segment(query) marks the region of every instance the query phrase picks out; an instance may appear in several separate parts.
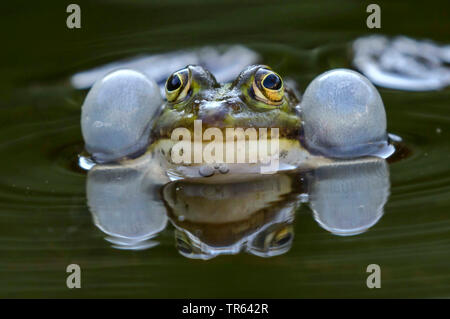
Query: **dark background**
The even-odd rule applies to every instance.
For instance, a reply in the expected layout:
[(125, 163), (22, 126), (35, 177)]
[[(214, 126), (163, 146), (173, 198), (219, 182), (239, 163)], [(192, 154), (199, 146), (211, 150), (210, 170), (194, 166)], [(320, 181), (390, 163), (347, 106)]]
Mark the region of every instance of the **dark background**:
[[(297, 211), (294, 245), (289, 252), (279, 257), (264, 259), (244, 254), (220, 257), (207, 262), (185, 259), (174, 248), (173, 230), (169, 226), (158, 238), (160, 245), (153, 249), (135, 252), (115, 250), (103, 239), (104, 234), (93, 225), (85, 197), (85, 172), (77, 167), (76, 160), (83, 147), (79, 124), (80, 108), (86, 92), (73, 90), (66, 79), (75, 72), (129, 56), (217, 44), (244, 44), (262, 54), (264, 61), (282, 74), (298, 81), (302, 89), (319, 73), (334, 67), (351, 67), (349, 46), (355, 38), (367, 34), (404, 35), (419, 39), (428, 38), (443, 44), (450, 43), (449, 1), (376, 1), (381, 7), (381, 30), (366, 28), (366, 1), (116, 1), (76, 1), (81, 7), (82, 28), (70, 30), (66, 27), (68, 1), (15, 1), (2, 4), (0, 26), (2, 34), (0, 97), (0, 297), (208, 297), (450, 297), (450, 199), (449, 140), (450, 132), (449, 91), (415, 93), (380, 89), (387, 111), (389, 131), (402, 137), (413, 153), (409, 158), (391, 165), (391, 195), (381, 221), (366, 233), (353, 237), (335, 237), (319, 227), (306, 206)], [(82, 289), (70, 290), (65, 287), (65, 266), (77, 262), (82, 268)], [(378, 263), (382, 268), (382, 288), (369, 290), (365, 285), (367, 264)]]

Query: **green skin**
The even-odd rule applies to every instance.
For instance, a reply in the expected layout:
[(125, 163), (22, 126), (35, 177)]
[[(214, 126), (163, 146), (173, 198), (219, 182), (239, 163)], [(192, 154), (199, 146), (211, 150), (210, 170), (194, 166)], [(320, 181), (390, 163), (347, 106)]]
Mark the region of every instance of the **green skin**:
[(172, 131), (176, 128), (182, 127), (193, 131), (194, 125), (194, 120), (202, 120), (203, 131), (211, 126), (222, 129), (229, 128), (279, 128), (280, 137), (298, 140), (300, 135), (301, 119), (296, 108), (299, 103), (299, 99), (295, 95), (294, 91), (285, 87), (283, 97), (279, 105), (271, 105), (255, 98), (252, 86), (255, 80), (255, 74), (259, 70), (268, 66), (258, 65), (251, 66), (246, 69), (231, 83), (219, 84), (211, 73), (199, 66), (187, 66), (190, 76), (190, 88), (185, 98), (171, 102), (165, 104), (160, 114), (156, 117), (152, 130), (152, 142), (164, 138), (170, 138)]

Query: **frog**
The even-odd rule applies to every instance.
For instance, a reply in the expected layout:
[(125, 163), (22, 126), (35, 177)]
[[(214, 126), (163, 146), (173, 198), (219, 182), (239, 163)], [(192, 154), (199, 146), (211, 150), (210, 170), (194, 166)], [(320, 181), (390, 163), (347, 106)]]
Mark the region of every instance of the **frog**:
[[(228, 58), (216, 63), (226, 68), (225, 72), (204, 65), (172, 63), (180, 55), (171, 55), (171, 65), (178, 65), (160, 81), (165, 59), (160, 57), (144, 67), (111, 69), (105, 74), (105, 68), (85, 74), (89, 81), (80, 81), (84, 88), (96, 77), (83, 103), (81, 113), (81, 127), (87, 155), (79, 157), (89, 162), (86, 190), (89, 208), (95, 225), (107, 235), (105, 239), (118, 249), (148, 249), (157, 245), (157, 236), (170, 224), (174, 227), (175, 245), (181, 255), (195, 259), (210, 259), (223, 254), (234, 254), (244, 251), (260, 257), (272, 257), (286, 253), (293, 243), (295, 213), (304, 203), (309, 205), (319, 226), (337, 236), (353, 236), (368, 230), (381, 218), (389, 192), (389, 179), (386, 159), (396, 151), (387, 133), (386, 113), (380, 94), (370, 81), (361, 74), (350, 69), (333, 69), (317, 75), (302, 92), (294, 81), (266, 64), (251, 62), (234, 75), (236, 64)], [(228, 129), (255, 130), (258, 143), (265, 134), (271, 152), (273, 140), (278, 142), (269, 156), (280, 161), (273, 170), (262, 170), (268, 163), (256, 156), (256, 162), (209, 161), (202, 156), (198, 162), (175, 162), (173, 155), (180, 141), (193, 150), (191, 157), (195, 156), (196, 145), (202, 154), (213, 138), (204, 140), (206, 131), (212, 130), (225, 136)], [(260, 148), (251, 146), (251, 136), (246, 136), (243, 153), (250, 156)], [(190, 137), (183, 141), (175, 134), (178, 129)], [(199, 144), (195, 140), (196, 132), (202, 137)], [(240, 49), (234, 59), (246, 53)], [(208, 64), (214, 67), (214, 60)]]
[[(119, 69), (106, 75), (95, 83), (87, 95), (82, 107), (81, 124), (86, 151), (90, 154), (95, 163), (103, 165), (126, 165), (132, 162), (142, 163), (151, 172), (166, 176), (169, 180), (215, 176), (222, 179), (245, 178), (249, 175), (266, 173), (262, 168), (266, 166), (269, 160), (276, 158), (278, 165), (267, 173), (299, 169), (305, 170), (371, 156), (386, 158), (395, 151), (386, 131), (386, 114), (381, 96), (371, 82), (358, 72), (347, 69), (332, 69), (314, 78), (302, 95), (269, 66), (261, 64), (247, 66), (232, 82), (220, 83), (210, 71), (200, 65), (189, 65), (173, 72), (167, 79), (164, 85), (165, 97), (161, 95), (157, 83), (138, 71), (130, 69)], [(181, 128), (190, 135), (186, 141), (191, 150), (190, 159), (203, 152), (210, 142), (203, 139), (209, 128), (223, 134), (229, 129), (255, 130), (257, 139), (264, 135), (267, 143), (278, 141), (265, 158), (257, 157), (256, 161), (240, 163), (225, 160), (225, 156), (217, 161), (189, 161), (181, 163), (174, 161), (174, 148), (180, 155), (180, 136), (174, 139), (173, 133)], [(250, 144), (251, 136), (245, 136), (243, 153), (248, 157), (262, 148), (260, 144)], [(197, 135), (201, 136), (199, 148), (193, 138)], [(197, 132), (196, 123), (202, 123)], [(233, 144), (236, 136), (232, 136)]]
[(316, 169), (304, 172), (295, 171), (256, 175), (249, 179), (231, 182), (208, 178), (185, 179), (170, 182), (158, 188), (154, 186), (154, 175), (148, 176), (144, 170), (132, 165), (97, 165), (88, 172), (86, 190), (87, 200), (94, 224), (106, 235), (105, 239), (113, 248), (123, 250), (146, 250), (158, 246), (161, 232), (172, 227), (174, 245), (179, 254), (190, 259), (210, 260), (219, 256), (244, 253), (263, 258), (275, 257), (287, 253), (294, 244), (296, 224), (304, 224), (306, 216), (302, 213), (298, 218), (296, 212), (307, 207), (319, 227), (335, 236), (357, 236), (375, 226), (384, 214), (384, 206), (388, 200), (390, 184), (387, 161), (377, 158), (367, 158), (350, 161), (332, 166), (322, 166)]

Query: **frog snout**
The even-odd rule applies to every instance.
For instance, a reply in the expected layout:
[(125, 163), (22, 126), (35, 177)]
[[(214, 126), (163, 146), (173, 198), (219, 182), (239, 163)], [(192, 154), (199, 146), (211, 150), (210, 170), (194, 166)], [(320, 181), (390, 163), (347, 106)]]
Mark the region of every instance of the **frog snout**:
[(211, 126), (222, 127), (225, 120), (234, 112), (241, 109), (241, 103), (236, 101), (228, 100), (221, 101), (204, 101), (199, 105), (198, 114), (198, 119), (202, 121)]

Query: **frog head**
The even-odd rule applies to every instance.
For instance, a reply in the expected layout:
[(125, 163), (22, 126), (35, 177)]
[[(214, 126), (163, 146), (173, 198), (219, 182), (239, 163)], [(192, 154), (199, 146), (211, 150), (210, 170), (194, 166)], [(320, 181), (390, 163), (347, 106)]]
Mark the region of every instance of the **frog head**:
[(154, 123), (152, 131), (153, 138), (169, 138), (172, 131), (177, 128), (181, 127), (194, 130), (194, 120), (202, 120), (203, 129), (214, 127), (221, 129), (230, 128), (279, 128), (281, 136), (298, 137), (301, 124), (297, 109), (298, 100), (293, 91), (286, 87), (280, 75), (267, 66), (263, 65), (255, 65), (247, 67), (232, 83), (219, 84), (211, 73), (202, 67), (194, 65), (189, 65), (184, 68), (173, 73), (166, 81), (165, 90), (167, 101), (163, 108), (161, 113)]

